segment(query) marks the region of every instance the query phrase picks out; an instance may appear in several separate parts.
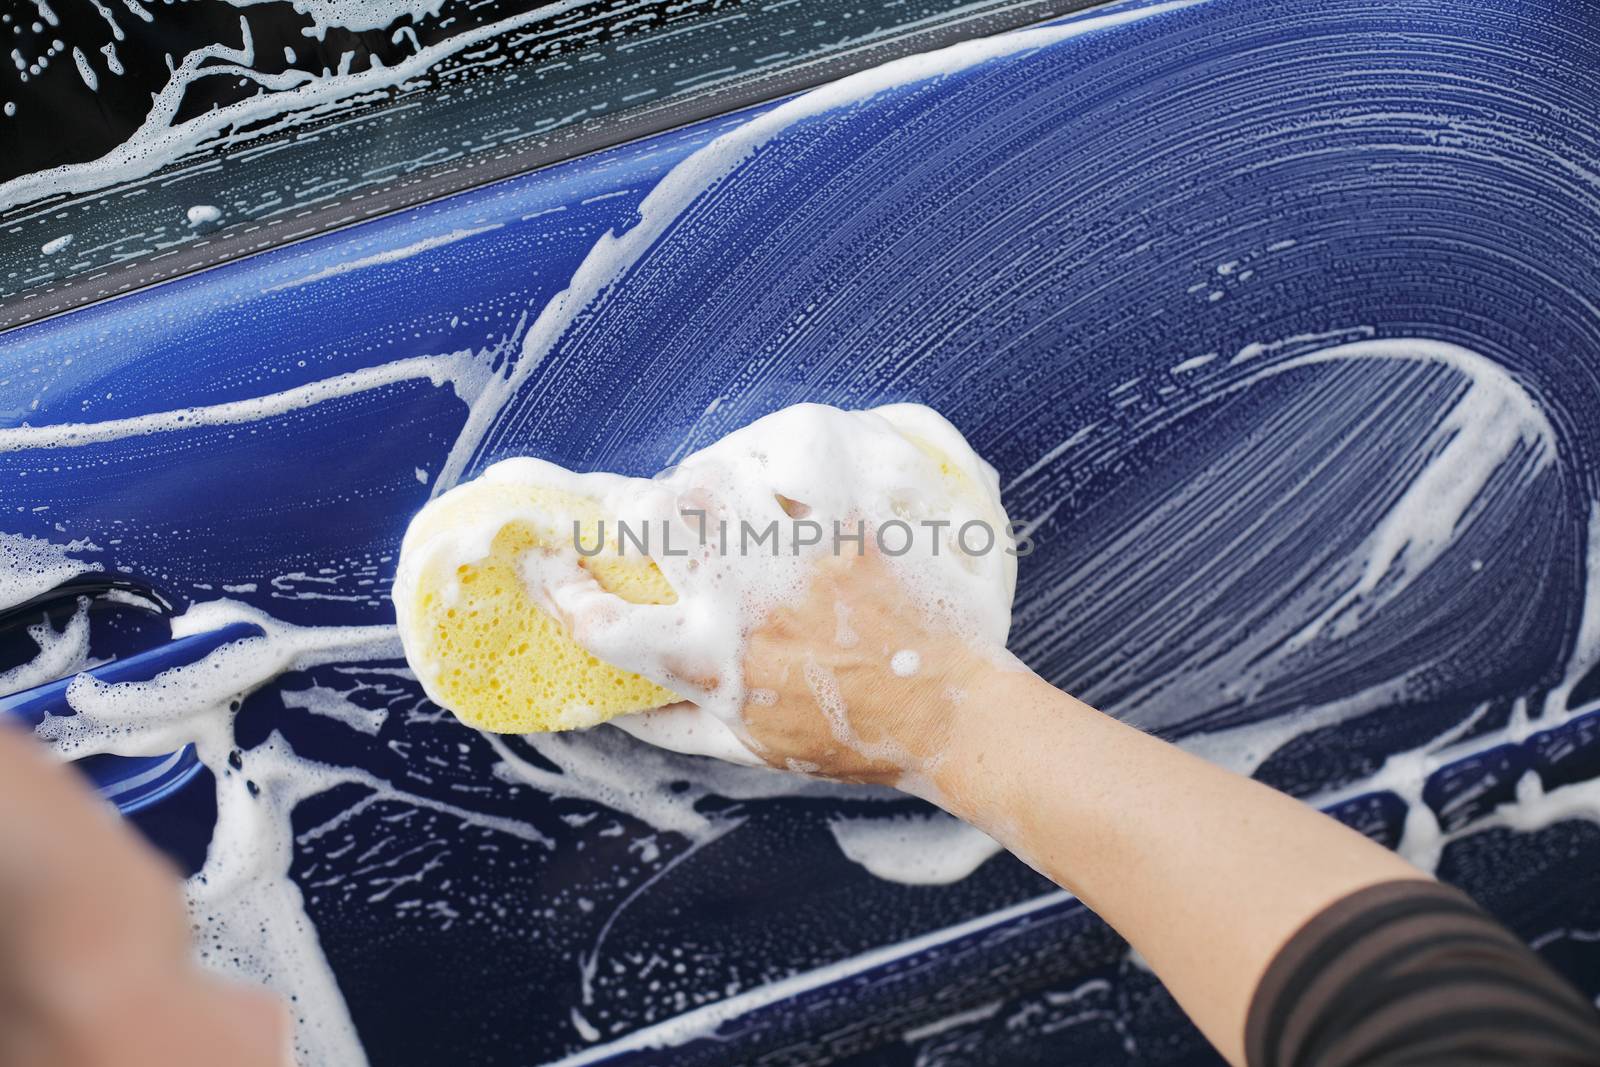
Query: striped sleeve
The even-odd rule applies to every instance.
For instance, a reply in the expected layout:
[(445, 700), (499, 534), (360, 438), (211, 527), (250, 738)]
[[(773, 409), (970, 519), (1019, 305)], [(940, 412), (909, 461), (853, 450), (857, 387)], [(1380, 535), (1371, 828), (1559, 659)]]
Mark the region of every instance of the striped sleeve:
[(1600, 1015), (1593, 1004), (1556, 974), (1524, 944), (1457, 890), (1427, 880), (1389, 882), (1361, 890), (1327, 908), (1290, 939), (1268, 968), (1253, 1000), (1245, 1030), (1248, 1067), (1600, 1067)]

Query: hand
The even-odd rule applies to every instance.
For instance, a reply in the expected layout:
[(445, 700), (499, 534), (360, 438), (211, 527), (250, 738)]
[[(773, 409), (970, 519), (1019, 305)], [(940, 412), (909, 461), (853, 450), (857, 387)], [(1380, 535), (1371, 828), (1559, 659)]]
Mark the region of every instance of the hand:
[(660, 723), (670, 719), (687, 729), (710, 708), (739, 738), (730, 748), (705, 749), (725, 758), (844, 781), (894, 785), (913, 790), (938, 764), (953, 718), (968, 702), (980, 673), (1002, 660), (1024, 670), (1004, 649), (976, 650), (919, 606), (897, 572), (914, 561), (885, 559), (868, 540), (863, 552), (818, 557), (807, 566), (804, 594), (755, 618), (735, 618), (739, 597), (708, 598), (707, 590), (717, 584), (715, 548), (703, 548), (699, 560), (658, 559), (679, 593), (677, 604), (632, 604), (603, 589), (581, 562), (544, 554), (524, 568), (547, 609), (560, 617), (579, 643), (607, 662), (638, 671), (690, 700), (644, 715)]
[(269, 994), (209, 975), (196, 962), (175, 872), (63, 767), (47, 758), (27, 736), (0, 722), (0, 1065), (38, 1067), (183, 1067), (283, 1067), (291, 1062), (288, 1019), (282, 1006)]
[(759, 756), (770, 765), (832, 779), (912, 787), (931, 775), (944, 753), (954, 717), (982, 700), (978, 679), (994, 657), (967, 647), (956, 634), (925, 617), (904, 588), (892, 565), (877, 553), (848, 555), (823, 559), (803, 600), (775, 609), (748, 634), (745, 653), (743, 722)]

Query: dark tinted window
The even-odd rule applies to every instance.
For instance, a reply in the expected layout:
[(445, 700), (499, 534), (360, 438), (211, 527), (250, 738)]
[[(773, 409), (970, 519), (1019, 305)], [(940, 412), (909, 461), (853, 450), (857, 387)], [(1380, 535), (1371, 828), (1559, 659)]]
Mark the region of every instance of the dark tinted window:
[[(1086, 3), (920, 0), (889, 4), (808, 0), (709, 0), (528, 3), (524, 0), (302, 0), (297, 4), (235, 0), (39, 0), (11, 5), (0, 24), (11, 57), (0, 72), (0, 301), (11, 298), (2, 325), (426, 199), (553, 160), (804, 87), (896, 55), (1014, 26)], [(76, 276), (75, 296), (61, 285)]]

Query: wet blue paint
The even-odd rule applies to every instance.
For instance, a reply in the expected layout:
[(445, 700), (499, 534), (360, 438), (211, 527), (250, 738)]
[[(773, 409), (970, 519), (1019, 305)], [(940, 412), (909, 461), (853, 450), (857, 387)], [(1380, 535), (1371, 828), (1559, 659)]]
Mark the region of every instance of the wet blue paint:
[[(1209, 2), (905, 88), (788, 129), (690, 207), (548, 353), (498, 419), (472, 466), (527, 452), (580, 468), (647, 473), (765, 412), (803, 399), (857, 406), (911, 398), (943, 410), (1000, 469), (1013, 515), (1041, 521), (1020, 583), (1014, 646), (1049, 677), (1172, 737), (1261, 723), (1287, 725), (1257, 773), (1303, 796), (1362, 783), (1382, 762), (1453, 728), (1489, 736), (1523, 706), (1536, 716), (1525, 744), (1489, 747), (1430, 778), (1422, 800), (1461, 836), (1440, 863), (1592, 993), (1600, 991), (1600, 827), (1577, 819), (1532, 832), (1469, 831), (1533, 769), (1549, 789), (1600, 775), (1592, 716), (1543, 729), (1536, 712), (1570, 666), (1584, 611), (1588, 513), (1599, 487), (1600, 17), (1589, 3)], [(339, 735), (268, 688), (251, 697), (244, 721), (327, 758), (357, 762), (425, 797), (481, 784), (480, 810), (527, 819), (563, 846), (536, 856), (430, 825), (396, 832), (389, 804), (351, 820), (351, 842), (397, 833), (443, 864), (425, 889), (472, 918), (446, 925), (317, 884), (348, 862), (309, 848), (295, 868), (375, 1063), (530, 1063), (584, 1047), (570, 1010), (616, 1036), (724, 995), (1036, 898), (1047, 887), (1006, 858), (949, 888), (888, 886), (842, 860), (823, 824), (832, 801), (730, 803), (745, 824), (695, 854), (665, 835), (653, 862), (626, 847), (648, 828), (584, 805), (493, 784), (493, 755), (457, 727), (394, 716), (376, 740)], [(260, 396), (379, 363), (469, 349), (503, 365), (521, 358), (520, 337), (603, 233), (636, 225), (642, 199), (671, 167), (743, 115), (554, 168), (1, 336), (0, 423), (89, 421)], [(292, 622), (382, 622), (398, 536), (458, 433), (465, 408), (449, 389), (413, 381), (254, 423), (0, 457), (1, 530), (94, 539), (107, 569), (136, 570), (180, 604), (256, 581), (247, 599)], [(1072, 905), (1058, 904), (748, 1016), (714, 1041), (634, 1058), (655, 1063), (745, 1063), (778, 1046), (817, 1063), (1139, 1061), (1159, 1047), (1176, 1062), (1208, 1062), (1201, 1045), (1111, 936)], [(1507, 467), (1451, 550), (1385, 611), (1244, 693), (1199, 686), (1216, 652), (1271, 627), (1306, 583), (1306, 560), (1332, 570), (1374, 524), (1465, 385), (1452, 371), (1394, 363), (1308, 367), (1233, 391), (1247, 346), (1289, 341), (1280, 355), (1368, 337), (1424, 337), (1463, 345), (1508, 372), (1554, 428), (1555, 459), (1538, 473)], [(1340, 815), (1390, 844), (1400, 839), (1406, 805), (1381, 789), (1343, 803)], [(1399, 697), (1313, 728), (1311, 714), (1400, 679)], [(595, 993), (580, 1004), (577, 963), (606, 927)], [(902, 1043), (902, 1032), (998, 1000), (994, 1013)], [(492, 225), (402, 258), (280, 287), (351, 263)], [(339, 792), (302, 805), (306, 828), (360, 798)], [(1220, 568), (1180, 602), (1169, 591), (1220, 559)], [(1568, 703), (1592, 707), (1593, 678)]]

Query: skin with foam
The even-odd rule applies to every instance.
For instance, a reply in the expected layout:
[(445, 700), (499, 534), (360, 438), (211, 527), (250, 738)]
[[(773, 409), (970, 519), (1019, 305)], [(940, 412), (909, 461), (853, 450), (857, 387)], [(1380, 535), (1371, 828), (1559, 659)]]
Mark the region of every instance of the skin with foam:
[[(397, 618), (409, 661), (431, 697), (475, 726), (507, 733), (586, 726), (630, 711), (647, 713), (617, 720), (625, 730), (669, 748), (755, 761), (740, 723), (746, 694), (740, 666), (749, 623), (805, 593), (818, 559), (873, 550), (891, 558), (923, 608), (975, 642), (1004, 645), (1017, 566), (995, 475), (948, 422), (925, 406), (902, 404), (857, 413), (806, 403), (774, 413), (693, 455), (656, 480), (573, 473), (535, 459), (511, 459), (431, 503), (414, 521), (404, 543), (395, 590)], [(582, 631), (570, 636), (564, 627), (576, 620)]]

